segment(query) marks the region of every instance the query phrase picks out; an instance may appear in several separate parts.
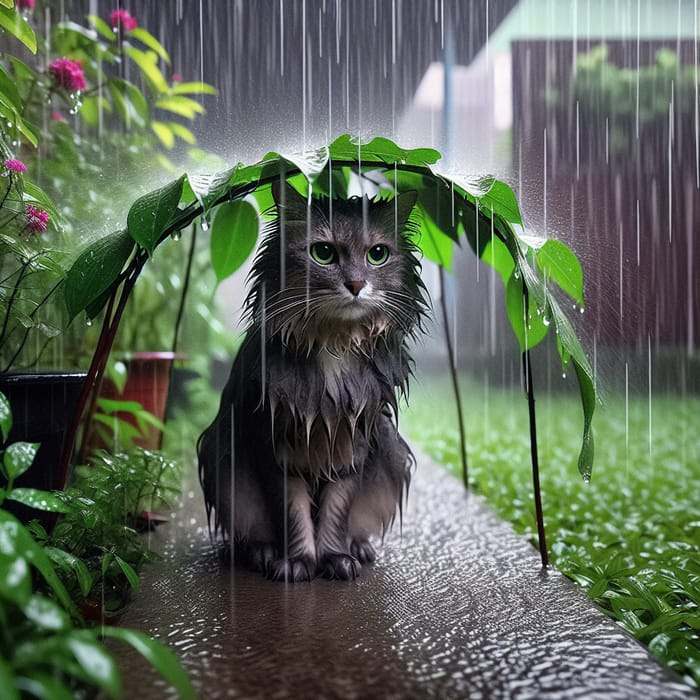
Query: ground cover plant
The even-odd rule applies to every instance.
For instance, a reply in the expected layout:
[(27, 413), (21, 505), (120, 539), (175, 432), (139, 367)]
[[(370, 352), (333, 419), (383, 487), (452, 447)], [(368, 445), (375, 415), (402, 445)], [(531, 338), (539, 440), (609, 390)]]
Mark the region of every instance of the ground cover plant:
[[(16, 700), (26, 697), (54, 698), (93, 697), (99, 691), (109, 698), (122, 698), (122, 680), (115, 661), (102, 642), (106, 638), (118, 640), (137, 649), (178, 692), (179, 697), (195, 697), (193, 686), (171, 650), (142, 632), (125, 628), (87, 624), (76, 603), (97, 589), (105, 605), (119, 589), (138, 587), (138, 569), (146, 559), (147, 547), (129, 524), (128, 513), (162, 502), (169, 492), (164, 474), (173, 467), (160, 456), (145, 452), (139, 457), (96, 455), (97, 464), (79, 478), (69, 492), (50, 492), (14, 486), (14, 481), (32, 466), (38, 445), (26, 442), (9, 442), (8, 437), (12, 424), (12, 410), (5, 396), (0, 392), (0, 623), (0, 685), (3, 699)], [(34, 520), (26, 526), (2, 506), (5, 501), (14, 501), (59, 514), (62, 519), (50, 535)], [(116, 601), (123, 601), (124, 592), (120, 591)]]
[[(654, 396), (650, 411), (648, 397), (611, 396), (598, 410), (596, 471), (586, 485), (575, 473), (576, 427), (580, 422), (580, 408), (574, 395), (564, 393), (538, 396), (538, 428), (542, 496), (551, 555), (557, 568), (580, 585), (599, 607), (693, 687), (700, 686), (700, 554), (696, 543), (700, 540), (700, 503), (697, 498), (697, 485), (700, 481), (700, 437), (696, 429), (700, 406), (700, 397)], [(520, 532), (536, 541), (531, 494), (526, 406), (520, 387), (498, 388), (463, 377), (464, 418), (467, 429), (471, 487)], [(402, 417), (402, 426), (416, 445), (456, 474), (460, 474), (460, 451), (455, 410), (449, 399), (452, 390), (445, 379), (431, 379), (415, 383), (410, 407)]]

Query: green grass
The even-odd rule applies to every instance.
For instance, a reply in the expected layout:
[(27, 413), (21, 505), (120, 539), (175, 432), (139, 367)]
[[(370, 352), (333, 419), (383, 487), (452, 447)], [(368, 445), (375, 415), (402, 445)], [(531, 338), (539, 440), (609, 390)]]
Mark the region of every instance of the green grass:
[[(549, 549), (556, 567), (578, 583), (598, 606), (694, 688), (700, 685), (700, 434), (700, 397), (654, 396), (650, 408), (648, 397), (611, 397), (595, 414), (596, 459), (591, 483), (584, 484), (575, 466), (580, 446), (582, 416), (578, 398), (568, 395), (546, 396), (537, 396), (537, 421), (542, 493)], [(502, 517), (512, 522), (516, 530), (537, 541), (532, 499), (527, 404), (521, 389), (498, 389), (466, 380), (462, 386), (471, 484)], [(410, 408), (401, 415), (402, 428), (415, 445), (459, 476), (459, 440), (452, 391), (446, 379), (424, 379), (412, 387)]]

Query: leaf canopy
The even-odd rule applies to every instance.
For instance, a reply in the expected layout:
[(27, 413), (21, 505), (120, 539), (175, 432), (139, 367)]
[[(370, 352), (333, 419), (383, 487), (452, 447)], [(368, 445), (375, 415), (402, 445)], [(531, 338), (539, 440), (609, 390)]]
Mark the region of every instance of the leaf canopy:
[[(419, 233), (417, 241), (426, 257), (450, 269), (454, 245), (465, 239), (481, 261), (496, 269), (505, 284), (506, 314), (523, 352), (537, 346), (554, 328), (563, 367), (573, 363), (580, 390), (584, 421), (579, 470), (588, 479), (593, 463), (592, 419), (596, 403), (595, 378), (572, 323), (555, 298), (558, 288), (583, 305), (583, 271), (575, 254), (563, 242), (526, 234), (517, 198), (508, 184), (490, 176), (467, 177), (442, 174), (436, 167), (441, 153), (431, 148), (403, 149), (387, 138), (377, 137), (365, 142), (345, 134), (334, 140), (329, 146), (302, 154), (269, 153), (260, 161), (251, 165), (238, 164), (226, 171), (212, 175), (190, 174), (137, 200), (127, 215), (127, 228), (131, 241), (150, 255), (171, 234), (181, 231), (198, 218), (206, 219), (210, 210), (217, 209), (211, 232), (212, 263), (219, 281), (237, 269), (251, 253), (257, 237), (259, 215), (244, 198), (254, 194), (258, 203), (270, 203), (269, 184), (278, 179), (291, 180), (300, 191), (329, 196), (347, 196), (351, 185), (381, 197), (386, 192), (416, 191), (418, 195), (415, 220)], [(78, 258), (66, 281), (66, 296), (71, 316), (93, 303), (113, 287), (132, 250), (118, 233), (109, 243), (95, 244)], [(188, 105), (187, 99), (170, 95), (160, 106)], [(90, 262), (101, 262), (100, 272), (90, 270)], [(145, 260), (135, 255), (131, 264), (142, 265)], [(113, 253), (111, 263), (107, 263), (106, 252)]]

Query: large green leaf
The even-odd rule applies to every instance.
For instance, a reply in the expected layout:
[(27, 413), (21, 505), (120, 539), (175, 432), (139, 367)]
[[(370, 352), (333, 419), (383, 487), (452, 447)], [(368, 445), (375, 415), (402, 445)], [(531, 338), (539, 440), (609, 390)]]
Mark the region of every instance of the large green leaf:
[(362, 161), (389, 164), (400, 163), (420, 167), (435, 163), (441, 157), (438, 151), (426, 148), (407, 150), (401, 148), (391, 140), (383, 137), (376, 137), (366, 143), (347, 134), (344, 134), (337, 138), (328, 148), (331, 160), (357, 160), (360, 165)]
[(21, 42), (34, 54), (37, 52), (37, 41), (34, 32), (20, 12), (2, 5), (0, 5), (0, 28), (2, 28)]
[(493, 235), (484, 247), (481, 259), (497, 271), (501, 277), (505, 286), (507, 286), (515, 267), (515, 262), (511, 256), (507, 247), (499, 237)]
[(39, 510), (58, 513), (65, 513), (72, 512), (72, 507), (56, 493), (33, 488), (18, 487), (13, 489), (7, 494), (7, 498)]
[(76, 630), (66, 636), (65, 642), (77, 661), (86, 677), (112, 698), (120, 698), (122, 694), (122, 687), (121, 678), (116, 663), (103, 644), (95, 638), (89, 630)]
[(11, 106), (5, 103), (0, 93), (0, 116), (11, 125), (9, 128), (14, 129), (29, 143), (34, 147), (38, 147), (39, 137), (41, 132), (38, 127), (23, 119), (17, 111)]
[[(506, 287), (506, 311), (513, 330), (518, 340), (521, 351), (532, 348), (542, 341), (548, 333), (550, 321), (545, 317), (543, 312), (530, 295), (526, 295), (522, 274), (516, 268), (510, 278)], [(526, 297), (528, 301), (528, 306), (526, 311), (525, 304)]]
[(135, 247), (134, 240), (126, 230), (115, 232), (94, 242), (80, 254), (68, 272), (64, 287), (64, 295), (71, 320), (80, 312), (84, 310), (113, 286)]
[(201, 82), (181, 82), (183, 83), (178, 83), (173, 86), (170, 91), (172, 95), (185, 94), (206, 94), (215, 95), (219, 92), (214, 86)]
[(492, 208), (494, 213), (497, 214), (510, 223), (518, 224), (522, 224), (522, 219), (516, 197), (511, 188), (505, 183), (499, 180), (493, 180), (490, 187), (486, 193), (480, 197), (481, 204)]
[(24, 614), (40, 629), (54, 632), (68, 629), (71, 625), (70, 617), (63, 608), (59, 606), (56, 602), (44, 596), (34, 593), (23, 607)]
[(130, 38), (134, 38), (138, 40), (154, 52), (169, 65), (170, 63), (170, 58), (167, 51), (162, 45), (152, 34), (142, 27), (137, 27), (131, 30), (130, 30), (128, 34)]
[(16, 442), (6, 447), (3, 457), (3, 470), (8, 479), (13, 480), (28, 470), (31, 466), (33, 462), (37, 451), (39, 447), (39, 443), (20, 442)]
[(142, 51), (130, 46), (125, 46), (124, 51), (137, 65), (153, 90), (158, 95), (162, 95), (168, 92), (169, 88), (168, 84), (157, 65), (158, 55), (153, 51)]
[(197, 101), (181, 95), (173, 95), (164, 97), (155, 102), (155, 107), (162, 109), (186, 118), (193, 120), (199, 115), (205, 113), (204, 107)]
[(206, 214), (212, 204), (226, 192), (233, 176), (237, 171), (239, 166), (233, 167), (211, 175), (203, 174), (188, 174), (186, 186), (188, 185), (192, 191), (194, 196), (202, 206), (203, 213)]
[(150, 124), (151, 129), (166, 149), (172, 149), (175, 143), (175, 135), (173, 130), (170, 125), (153, 119)]
[(51, 562), (41, 546), (35, 542), (28, 530), (12, 515), (8, 512), (0, 509), (0, 554), (23, 557), (38, 570), (64, 608), (74, 616), (78, 615), (75, 606), (61, 581), (58, 577)]
[(51, 561), (62, 569), (69, 570), (73, 572), (79, 585), (82, 596), (87, 596), (91, 589), (93, 584), (92, 578), (89, 571), (86, 566), (80, 558), (65, 550), (55, 547), (45, 545), (44, 549)]
[(177, 208), (182, 192), (185, 175), (183, 175), (175, 181), (138, 199), (131, 207), (127, 215), (127, 227), (131, 237), (151, 254), (172, 218), (177, 212)]
[(567, 245), (555, 239), (549, 239), (537, 250), (536, 257), (537, 263), (547, 278), (555, 282), (578, 303), (583, 305), (583, 272), (579, 260)]
[(127, 128), (134, 126), (141, 129), (145, 128), (150, 119), (148, 103), (139, 89), (131, 83), (125, 80), (115, 78), (109, 81), (108, 86), (114, 107)]
[(212, 263), (218, 282), (234, 273), (247, 259), (254, 248), (258, 237), (259, 222), (257, 213), (252, 205), (242, 200), (238, 200), (224, 203), (217, 208), (211, 228), (211, 255)]
[(594, 457), (594, 443), (592, 427), (592, 420), (597, 400), (596, 396), (595, 379), (593, 371), (571, 323), (555, 299), (550, 297), (549, 303), (557, 333), (557, 345), (565, 370), (569, 362), (573, 362), (578, 382), (584, 415), (583, 441), (578, 466), (580, 472), (586, 480), (590, 479)]
[(89, 14), (85, 16), (87, 20), (102, 37), (110, 42), (114, 42), (116, 38), (116, 34), (110, 25), (98, 16)]
[(196, 700), (197, 695), (192, 683), (180, 664), (175, 654), (166, 646), (142, 632), (130, 629), (117, 627), (104, 627), (101, 632), (104, 636), (119, 640), (129, 645), (141, 654), (176, 691), (180, 700)]
[(0, 98), (9, 106), (19, 113), (23, 111), (23, 101), (13, 79), (8, 75), (2, 66), (0, 66)]
[(270, 183), (275, 178), (284, 178), (294, 184), (296, 173), (304, 176), (305, 182), (296, 188), (304, 192), (308, 189), (308, 183), (313, 184), (317, 180), (328, 164), (328, 149), (322, 148), (305, 153), (283, 154), (273, 152), (268, 152), (260, 163), (261, 168), (257, 179)]
[(427, 212), (423, 212), (423, 216), (421, 220), (420, 233), (417, 242), (421, 250), (426, 258), (435, 262), (442, 266), (449, 271), (451, 270), (453, 253), (455, 242), (439, 227), (434, 222)]

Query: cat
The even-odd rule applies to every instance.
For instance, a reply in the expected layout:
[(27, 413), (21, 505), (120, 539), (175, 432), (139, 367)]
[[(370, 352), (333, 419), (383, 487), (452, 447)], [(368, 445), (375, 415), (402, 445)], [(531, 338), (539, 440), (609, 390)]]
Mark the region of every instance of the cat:
[(249, 278), (250, 289), (244, 308), (249, 325), (222, 395), (218, 415), (198, 440), (199, 474), (210, 522), (214, 510), (214, 526), (252, 568), (276, 580), (297, 581), (322, 577), (349, 580), (356, 579), (363, 564), (376, 560), (371, 537), (384, 534), (401, 509), (413, 464), (413, 455), (397, 429), (398, 397), (407, 393), (412, 364), (407, 344), (420, 328), (429, 303), (421, 277), (418, 250), (410, 236), (413, 224), (409, 219), (418, 195), (414, 192), (399, 193), (393, 200), (374, 202), (366, 197), (339, 199), (302, 197), (290, 184), (274, 182), (272, 190), (277, 216), (262, 238)]

